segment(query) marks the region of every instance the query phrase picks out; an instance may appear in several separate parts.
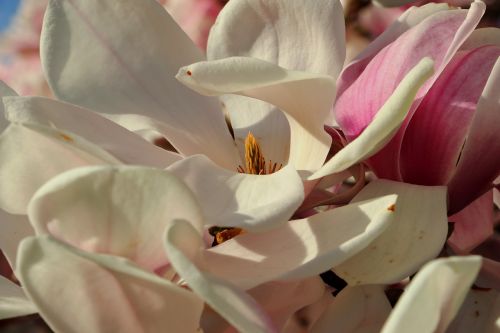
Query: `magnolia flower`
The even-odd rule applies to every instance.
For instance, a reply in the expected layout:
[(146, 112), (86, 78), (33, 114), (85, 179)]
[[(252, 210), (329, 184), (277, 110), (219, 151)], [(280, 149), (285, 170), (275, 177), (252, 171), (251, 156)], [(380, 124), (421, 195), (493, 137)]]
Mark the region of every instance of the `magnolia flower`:
[[(423, 185), (448, 185), (449, 215), (460, 211), (491, 188), (494, 179), (498, 176), (500, 165), (496, 155), (499, 150), (499, 108), (498, 85), (500, 65), (497, 60), (500, 54), (500, 48), (498, 43), (499, 29), (493, 28), (474, 30), (484, 12), (485, 6), (480, 2), (474, 2), (469, 10), (449, 10), (447, 5), (433, 4), (409, 10), (352, 63), (345, 68), (339, 80), (335, 116), (349, 141), (359, 136), (405, 73), (423, 56), (429, 56), (436, 60), (436, 73), (419, 91), (401, 128), (384, 149), (369, 159), (368, 163), (378, 177)], [(473, 248), (492, 232), (491, 224), (471, 222), (456, 224), (456, 234), (462, 241), (455, 245), (460, 249)], [(491, 209), (491, 202), (486, 209)], [(381, 84), (373, 85), (375, 81)]]

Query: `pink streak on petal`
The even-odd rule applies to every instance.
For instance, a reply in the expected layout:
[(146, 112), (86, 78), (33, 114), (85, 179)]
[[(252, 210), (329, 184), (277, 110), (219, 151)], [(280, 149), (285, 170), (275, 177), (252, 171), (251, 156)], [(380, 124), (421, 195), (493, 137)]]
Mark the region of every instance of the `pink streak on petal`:
[(455, 222), (454, 226), (454, 230), (451, 236), (448, 240), (448, 243), (455, 252), (462, 254), (468, 253), (474, 248), (490, 237), (493, 233), (493, 194), (491, 190), (463, 209), (463, 210), (449, 218), (450, 222)]
[(466, 141), (454, 176), (448, 186), (449, 196), (450, 202), (449, 213), (452, 214), (460, 210), (482, 194), (491, 189), (494, 181), (500, 173), (500, 160), (499, 156), (500, 148), (500, 88), (500, 58), (498, 58), (482, 94), (477, 106), (477, 110), (472, 121)]
[(404, 136), (401, 152), (401, 173), (405, 182), (424, 185), (440, 185), (447, 184), (454, 172), (463, 145), (477, 106), (478, 101), (497, 58), (500, 54), (500, 47), (492, 46), (486, 46), (469, 52), (457, 54), (427, 94), (413, 116)]

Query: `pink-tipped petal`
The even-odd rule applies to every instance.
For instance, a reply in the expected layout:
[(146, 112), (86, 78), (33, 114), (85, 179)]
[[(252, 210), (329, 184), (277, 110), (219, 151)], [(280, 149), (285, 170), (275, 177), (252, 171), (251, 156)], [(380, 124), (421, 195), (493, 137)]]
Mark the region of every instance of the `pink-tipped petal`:
[(454, 222), (454, 230), (451, 236), (448, 240), (448, 243), (456, 253), (464, 254), (469, 252), (484, 241), (493, 234), (494, 230), (493, 229), (493, 195), (491, 189), (455, 215), (449, 217), (449, 221)]
[[(468, 131), (475, 113), (478, 102), (495, 62), (500, 55), (500, 47), (494, 46), (486, 46), (469, 52), (457, 54), (428, 92), (413, 115), (404, 134), (400, 158), (401, 174), (405, 182), (424, 185), (443, 185), (448, 183), (453, 175)], [(475, 147), (480, 147), (481, 142), (474, 142)]]
[(190, 190), (178, 179), (164, 170), (129, 166), (113, 167), (106, 166), (82, 168), (64, 173), (48, 182), (34, 195), (29, 207), (29, 216), (37, 234), (49, 234), (74, 246), (90, 252), (105, 253), (128, 258), (147, 270), (154, 271), (168, 264), (163, 248), (162, 232), (174, 219), (183, 218), (193, 224), (201, 236), (203, 223), (200, 210)]
[(98, 333), (121, 332), (127, 333), (164, 331), (166, 327), (173, 332), (181, 332), (194, 333), (199, 332), (199, 320), (203, 307), (203, 301), (193, 293), (151, 273), (143, 270), (132, 263), (117, 257), (91, 254), (73, 248), (48, 236), (30, 237), (23, 241), (20, 249), (17, 274), (29, 297), (36, 305), (40, 314), (54, 331), (72, 333), (84, 333), (93, 332)]
[(459, 160), (455, 174), (449, 185), (450, 206), (449, 209), (452, 214), (457, 212), (491, 188), (493, 182), (498, 176), (500, 172), (500, 159), (498, 155), (500, 148), (500, 88), (500, 58), (498, 58), (493, 68), (479, 100), (475, 114), (468, 132), (466, 141)]

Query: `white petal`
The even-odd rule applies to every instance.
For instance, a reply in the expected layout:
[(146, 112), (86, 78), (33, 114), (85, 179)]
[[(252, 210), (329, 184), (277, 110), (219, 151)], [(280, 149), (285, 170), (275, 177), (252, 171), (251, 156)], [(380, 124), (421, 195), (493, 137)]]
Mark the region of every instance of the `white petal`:
[(11, 122), (22, 123), (33, 123), (72, 133), (85, 138), (108, 152), (119, 160), (126, 164), (136, 164), (163, 168), (180, 159), (180, 156), (150, 144), (120, 126), (92, 111), (69, 104), (41, 97), (11, 97), (3, 99), (7, 117)]
[(97, 146), (78, 136), (59, 130), (33, 124), (20, 125), (12, 124), (0, 135), (0, 183), (0, 207), (10, 213), (15, 214), (25, 214), (27, 205), (35, 191), (46, 181), (64, 171), (81, 166), (101, 164), (119, 164), (118, 160)]
[(204, 252), (200, 260), (212, 274), (226, 278), (244, 289), (251, 288), (265, 282), (281, 279), (297, 279), (317, 275), (337, 265), (358, 253), (383, 233), (386, 228), (391, 224), (393, 212), (387, 209), (396, 202), (396, 196), (391, 195), (364, 202), (360, 202), (317, 214), (305, 219), (291, 221), (285, 225), (264, 233), (248, 233), (242, 234)]
[(315, 170), (323, 164), (331, 144), (331, 138), (323, 129), (335, 96), (335, 81), (328, 76), (303, 72), (286, 70), (273, 64), (253, 58), (235, 57), (210, 62), (200, 62), (180, 69), (177, 78), (183, 83), (199, 93), (207, 95), (219, 95), (228, 93), (241, 95), (256, 98), (270, 103), (278, 107), (285, 112), (291, 128), (290, 155), (289, 162), (298, 170)]
[[(17, 96), (17, 94), (15, 91), (2, 81), (0, 79), (0, 98), (6, 96)], [(6, 120), (4, 116), (4, 108), (3, 103), (0, 103), (0, 133), (8, 126), (8, 122)]]
[(398, 195), (397, 201), (392, 209), (394, 210), (394, 218), (388, 228), (366, 248), (340, 265), (334, 267), (334, 271), (351, 285), (368, 284), (388, 284), (397, 282), (413, 273), (422, 265), (429, 260), (437, 256), (445, 243), (448, 229), (447, 224), (446, 187), (431, 187), (414, 185), (384, 180), (375, 180), (368, 184), (352, 201), (355, 202), (394, 193)]
[(15, 269), (15, 266), (17, 255), (18, 246), (23, 238), (34, 235), (34, 231), (28, 219), (25, 215), (12, 215), (0, 209), (0, 249), (4, 254), (12, 268)]
[(480, 256), (470, 256), (468, 257), (454, 257), (435, 260), (424, 266), (411, 282), (399, 300), (381, 332), (386, 333), (443, 333), (458, 311), (480, 268), (481, 260)]
[(21, 316), (32, 314), (37, 312), (37, 310), (33, 303), (25, 296), (23, 289), (9, 280), (0, 275), (0, 320)]
[(256, 175), (244, 174), (220, 168), (204, 156), (198, 155), (186, 159), (171, 166), (167, 169), (184, 181), (197, 197), (206, 218), (206, 223), (210, 225), (240, 227), (250, 231), (262, 231), (274, 228), (278, 225), (287, 222), (302, 202), (304, 195), (304, 191), (301, 179), (293, 167), (287, 166), (275, 173), (268, 175)]
[(168, 130), (164, 134), (181, 153), (188, 155), (199, 153), (205, 154), (219, 164), (229, 168), (237, 165), (237, 155), (217, 100), (205, 98), (190, 91), (178, 83), (173, 76), (181, 66), (204, 59), (202, 54), (159, 4), (152, 0), (133, 0), (104, 2), (96, 0), (51, 0), (45, 14), (41, 43), (42, 63), (50, 86), (58, 98), (104, 113), (137, 114), (152, 116), (168, 125)]
[(458, 313), (446, 332), (449, 333), (466, 333), (473, 332), (496, 333), (500, 332), (500, 293), (496, 290), (492, 289), (488, 290), (479, 290), (471, 289), (468, 294)]
[(204, 272), (197, 267), (193, 262), (197, 261), (197, 257), (203, 247), (202, 239), (193, 227), (185, 221), (177, 220), (167, 229), (165, 240), (165, 248), (169, 258), (173, 266), (177, 272), (187, 283), (189, 287), (202, 298), (209, 305), (237, 329), (241, 332), (276, 332), (270, 320), (260, 308), (252, 297), (225, 281)]
[(412, 104), (414, 98), (419, 89), (433, 73), (433, 61), (428, 58), (424, 58), (408, 73), (379, 111), (371, 122), (359, 136), (336, 154), (319, 170), (307, 179), (317, 179), (327, 175), (340, 172), (345, 170), (351, 166), (373, 155), (377, 152), (396, 134), (404, 120)]
[(175, 332), (197, 332), (199, 320), (204, 303), (191, 292), (153, 274), (145, 271), (125, 260), (115, 257), (85, 253), (47, 236), (29, 238), (23, 241), (20, 250), (17, 273), (29, 297), (36, 305), (41, 315), (53, 330), (67, 333), (88, 332), (102, 333), (113, 332), (159, 332), (166, 328)]
[(312, 328), (311, 333), (328, 333), (332, 332), (353, 333), (378, 333), (392, 309), (386, 296), (385, 297), (384, 286), (374, 285), (372, 286), (366, 286), (348, 287), (341, 291), (330, 304)]
[(65, 173), (51, 180), (36, 192), (29, 206), (29, 216), (37, 234), (49, 233), (55, 237), (84, 250), (94, 252), (107, 253), (128, 258), (151, 271), (164, 267), (168, 262), (164, 254), (162, 234), (167, 226), (175, 219), (181, 218), (190, 221), (201, 236), (203, 225), (200, 210), (191, 192), (180, 180), (163, 170), (129, 166), (113, 167), (104, 166), (81, 168)]

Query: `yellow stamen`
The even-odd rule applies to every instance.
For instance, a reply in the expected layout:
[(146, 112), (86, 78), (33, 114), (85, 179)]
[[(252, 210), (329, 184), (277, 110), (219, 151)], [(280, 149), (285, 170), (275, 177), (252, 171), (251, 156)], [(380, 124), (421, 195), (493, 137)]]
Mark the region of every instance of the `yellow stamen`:
[(245, 140), (245, 167), (239, 166), (237, 167), (238, 172), (243, 173), (258, 175), (271, 174), (281, 169), (282, 165), (281, 164), (273, 163), (270, 159), (268, 168), (266, 170), (266, 161), (263, 155), (260, 145), (256, 139), (250, 131)]

